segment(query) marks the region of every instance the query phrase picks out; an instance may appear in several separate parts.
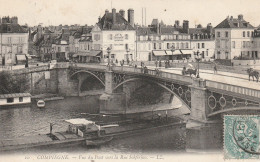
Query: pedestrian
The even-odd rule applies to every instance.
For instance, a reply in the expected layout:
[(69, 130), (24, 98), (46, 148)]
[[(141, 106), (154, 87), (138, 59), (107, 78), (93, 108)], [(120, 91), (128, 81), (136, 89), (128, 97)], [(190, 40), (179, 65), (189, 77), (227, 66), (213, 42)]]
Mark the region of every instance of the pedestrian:
[(161, 64), (161, 60), (159, 60), (159, 67), (163, 66)]
[(127, 65), (129, 65), (130, 61), (128, 57), (127, 60)]
[(217, 74), (217, 67), (215, 63), (214, 68), (214, 74)]
[(155, 61), (156, 69), (158, 65), (158, 60)]
[(123, 58), (122, 63), (124, 66), (124, 60)]
[(164, 61), (165, 65), (165, 68), (167, 68), (167, 60)]
[(118, 64), (118, 60), (116, 59), (115, 63), (116, 61), (116, 64)]

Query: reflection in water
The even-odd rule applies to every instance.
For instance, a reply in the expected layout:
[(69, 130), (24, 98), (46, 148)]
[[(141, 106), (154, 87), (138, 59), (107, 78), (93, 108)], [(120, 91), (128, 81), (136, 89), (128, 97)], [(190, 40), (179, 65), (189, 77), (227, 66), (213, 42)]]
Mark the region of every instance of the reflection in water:
[[(66, 130), (66, 123), (61, 122), (66, 119), (77, 118), (86, 118), (88, 113), (98, 113), (99, 109), (99, 103), (98, 96), (90, 96), (88, 97), (68, 97), (63, 100), (55, 101), (50, 101), (46, 103), (46, 108), (40, 109), (36, 107), (36, 104), (34, 104), (29, 108), (18, 108), (4, 109), (0, 110), (0, 139), (5, 139), (23, 136), (26, 136), (40, 134), (45, 134), (49, 132), (49, 123), (56, 123), (53, 128), (54, 132), (58, 131), (62, 131)], [(147, 132), (129, 137), (116, 139), (112, 140), (110, 143), (100, 147), (100, 148), (89, 149), (88, 152), (94, 151), (111, 152), (128, 152), (132, 151), (136, 152), (149, 151), (177, 151), (184, 150), (185, 144), (185, 129), (182, 127), (176, 126), (176, 128), (159, 130), (157, 131)], [(60, 152), (75, 152), (79, 151), (80, 152), (87, 149), (84, 147), (80, 147), (77, 146), (73, 147), (65, 147), (57, 149)], [(45, 149), (48, 151), (50, 149)]]

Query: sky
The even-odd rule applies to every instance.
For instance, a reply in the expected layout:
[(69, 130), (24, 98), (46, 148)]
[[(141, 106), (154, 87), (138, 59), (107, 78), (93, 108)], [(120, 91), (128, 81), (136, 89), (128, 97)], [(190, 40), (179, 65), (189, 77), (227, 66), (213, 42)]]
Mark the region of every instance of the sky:
[(142, 24), (142, 8), (146, 8), (146, 25), (150, 24), (153, 18), (157, 18), (168, 25), (173, 25), (176, 20), (180, 20), (181, 25), (184, 20), (189, 20), (190, 24), (190, 27), (200, 24), (205, 27), (210, 22), (214, 27), (217, 25), (228, 16), (232, 16), (235, 18), (240, 14), (244, 14), (244, 19), (249, 22), (254, 26), (260, 25), (260, 19), (258, 15), (260, 15), (260, 0), (0, 0), (0, 16), (17, 16), (20, 25), (22, 25), (26, 23), (31, 26), (37, 25), (42, 22), (44, 26), (51, 25), (67, 24), (68, 25), (75, 24), (86, 25), (84, 24), (93, 25), (98, 22), (98, 17), (103, 16), (106, 9), (107, 9), (111, 12), (111, 8), (115, 8), (117, 12), (121, 9), (125, 9), (127, 17), (127, 11), (130, 7), (134, 9), (135, 18), (135, 23)]

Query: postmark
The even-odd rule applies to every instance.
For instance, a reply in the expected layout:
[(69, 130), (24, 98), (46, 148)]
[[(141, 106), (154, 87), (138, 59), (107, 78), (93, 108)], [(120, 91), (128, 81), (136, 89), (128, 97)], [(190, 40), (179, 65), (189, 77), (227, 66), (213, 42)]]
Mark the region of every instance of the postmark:
[(260, 152), (259, 139), (259, 132), (260, 116), (248, 115), (225, 115), (224, 118), (224, 155), (225, 159), (259, 159)]

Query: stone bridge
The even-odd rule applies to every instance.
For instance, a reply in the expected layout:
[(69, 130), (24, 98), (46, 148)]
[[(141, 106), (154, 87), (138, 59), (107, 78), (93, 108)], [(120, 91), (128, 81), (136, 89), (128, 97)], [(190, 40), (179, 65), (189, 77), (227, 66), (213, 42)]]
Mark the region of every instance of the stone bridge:
[(106, 100), (106, 107), (101, 107), (101, 112), (106, 113), (122, 113), (125, 111), (120, 109), (119, 105), (114, 105), (112, 100), (117, 94), (117, 89), (123, 85), (129, 82), (141, 81), (155, 84), (168, 91), (182, 101), (184, 105), (188, 107), (191, 111), (191, 117), (197, 120), (206, 120), (209, 118), (213, 118), (221, 114), (235, 111), (250, 110), (260, 110), (260, 91), (256, 89), (252, 89), (233, 84), (228, 84), (209, 80), (200, 78), (199, 79), (168, 72), (157, 72), (149, 68), (145, 73), (143, 69), (125, 66), (115, 66), (108, 70), (108, 66), (103, 65), (73, 64), (71, 64), (69, 74), (72, 80), (77, 75), (79, 82), (78, 87), (80, 87), (86, 77), (82, 74), (86, 73), (93, 76), (99, 82), (104, 86), (105, 90), (102, 100)]

